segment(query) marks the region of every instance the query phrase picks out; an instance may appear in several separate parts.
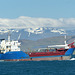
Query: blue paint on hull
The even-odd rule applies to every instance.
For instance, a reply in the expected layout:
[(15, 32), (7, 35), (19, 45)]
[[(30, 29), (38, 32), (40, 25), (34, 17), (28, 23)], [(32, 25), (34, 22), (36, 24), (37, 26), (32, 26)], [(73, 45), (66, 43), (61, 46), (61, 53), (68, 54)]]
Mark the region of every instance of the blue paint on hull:
[(71, 48), (67, 50), (65, 54), (66, 55), (72, 55), (75, 48)]
[(0, 60), (2, 55), (3, 54), (0, 54)]
[(7, 52), (4, 54), (0, 54), (0, 60), (9, 59), (28, 59), (29, 57), (29, 55), (24, 53), (23, 51), (10, 51), (12, 52)]

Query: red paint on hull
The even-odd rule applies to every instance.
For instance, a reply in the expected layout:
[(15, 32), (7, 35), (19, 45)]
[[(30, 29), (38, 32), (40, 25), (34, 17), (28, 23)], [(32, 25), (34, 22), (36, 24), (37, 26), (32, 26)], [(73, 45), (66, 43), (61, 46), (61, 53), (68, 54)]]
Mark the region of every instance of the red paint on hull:
[(47, 52), (32, 52), (27, 54), (31, 57), (32, 57), (45, 56), (54, 56), (61, 55), (65, 55), (65, 52), (68, 50), (62, 50), (64, 51), (59, 51)]

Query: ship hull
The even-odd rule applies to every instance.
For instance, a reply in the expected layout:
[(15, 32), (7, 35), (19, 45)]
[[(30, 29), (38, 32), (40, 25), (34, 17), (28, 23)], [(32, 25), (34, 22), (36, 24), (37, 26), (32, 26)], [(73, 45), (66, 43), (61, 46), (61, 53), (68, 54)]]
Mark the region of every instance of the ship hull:
[(72, 57), (70, 56), (52, 56), (54, 57), (49, 56), (48, 57), (44, 57), (38, 58), (40, 57), (36, 58), (37, 57), (31, 58), (32, 61), (36, 61), (45, 60), (68, 60)]
[(27, 59), (6, 59), (3, 61), (46, 61), (59, 60), (70, 60), (71, 56), (52, 56), (44, 57), (46, 56), (42, 57), (34, 57)]
[(3, 61), (37, 61), (50, 60), (48, 61), (53, 60), (69, 60), (71, 58), (71, 54), (72, 55), (75, 48), (71, 48), (67, 50), (64, 55), (59, 55), (47, 56), (48, 55), (44, 56), (37, 56), (37, 55), (34, 57), (32, 57), (22, 51), (18, 51), (14, 52), (16, 51), (10, 52), (6, 52), (8, 53), (2, 54), (0, 56), (0, 60)]

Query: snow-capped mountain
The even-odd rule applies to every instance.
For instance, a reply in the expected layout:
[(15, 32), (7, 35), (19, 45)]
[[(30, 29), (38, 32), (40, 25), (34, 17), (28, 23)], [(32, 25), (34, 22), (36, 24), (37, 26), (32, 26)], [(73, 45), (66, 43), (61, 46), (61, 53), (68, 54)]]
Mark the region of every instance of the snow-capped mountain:
[(6, 19), (0, 18), (0, 38), (7, 38), (7, 35), (10, 30), (11, 38), (12, 39), (19, 39), (17, 38), (21, 39), (25, 39), (34, 40), (41, 39), (54, 36), (57, 36), (66, 35), (64, 34), (69, 35), (74, 35), (75, 33), (75, 28), (74, 30), (75, 24), (75, 18), (65, 18), (67, 19), (63, 18), (56, 19), (46, 18), (35, 18), (29, 17), (21, 16), (15, 19)]
[(0, 29), (0, 39), (3, 38), (7, 39), (7, 36), (10, 31), (11, 36), (11, 40), (15, 40), (14, 39), (16, 40), (21, 39), (36, 40), (46, 38), (56, 36), (62, 36), (66, 34), (67, 35), (74, 35), (75, 30), (66, 30), (61, 28), (47, 27), (43, 28), (45, 27), (40, 27), (42, 28), (30, 28), (16, 29)]
[(19, 29), (24, 28), (38, 28), (45, 27), (43, 28), (48, 27), (68, 27), (72, 28), (75, 27), (75, 18), (61, 18), (57, 19), (47, 18), (37, 18), (31, 17), (21, 16), (15, 19), (9, 19), (5, 18), (4, 20), (4, 18), (0, 18), (0, 28), (21, 28)]

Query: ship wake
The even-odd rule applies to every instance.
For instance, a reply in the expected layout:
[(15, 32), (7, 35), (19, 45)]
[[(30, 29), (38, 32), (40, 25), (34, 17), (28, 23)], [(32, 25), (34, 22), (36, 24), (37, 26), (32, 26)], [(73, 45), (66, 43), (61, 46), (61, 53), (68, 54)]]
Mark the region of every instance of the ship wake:
[(70, 60), (75, 60), (75, 58), (71, 58)]

